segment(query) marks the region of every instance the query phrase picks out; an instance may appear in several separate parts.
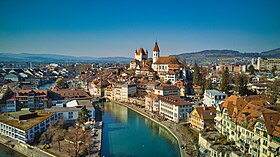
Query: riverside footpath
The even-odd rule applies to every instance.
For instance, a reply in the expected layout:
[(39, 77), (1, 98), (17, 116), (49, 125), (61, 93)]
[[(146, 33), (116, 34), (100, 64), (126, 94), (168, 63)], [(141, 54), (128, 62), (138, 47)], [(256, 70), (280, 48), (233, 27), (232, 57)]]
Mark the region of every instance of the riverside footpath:
[(35, 147), (25, 144), (17, 142), (17, 141), (5, 136), (1, 135), (0, 136), (0, 143), (14, 150), (25, 156), (30, 157), (55, 157), (55, 156), (36, 147)]
[(168, 130), (176, 139), (178, 142), (179, 147), (180, 151), (181, 157), (193, 157), (198, 156), (197, 151), (197, 143), (196, 139), (192, 139), (189, 135), (188, 133), (189, 131), (186, 127), (181, 124), (177, 124), (170, 121), (164, 121), (162, 120), (158, 117), (143, 108), (136, 106), (133, 104), (126, 103), (122, 102), (112, 101), (112, 102), (126, 107), (134, 111), (151, 120), (157, 123)]

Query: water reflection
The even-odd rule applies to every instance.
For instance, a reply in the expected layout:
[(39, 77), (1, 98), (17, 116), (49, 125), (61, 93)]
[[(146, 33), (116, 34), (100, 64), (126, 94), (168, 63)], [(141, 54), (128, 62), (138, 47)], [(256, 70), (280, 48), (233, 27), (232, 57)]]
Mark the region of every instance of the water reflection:
[(172, 157), (180, 156), (177, 142), (175, 138), (164, 128), (144, 117), (127, 108), (117, 104), (109, 103), (104, 103), (103, 121), (104, 123), (103, 127), (102, 144), (102, 149), (101, 156), (112, 157), (130, 157), (128, 156), (140, 157), (144, 156), (147, 157), (151, 156)]

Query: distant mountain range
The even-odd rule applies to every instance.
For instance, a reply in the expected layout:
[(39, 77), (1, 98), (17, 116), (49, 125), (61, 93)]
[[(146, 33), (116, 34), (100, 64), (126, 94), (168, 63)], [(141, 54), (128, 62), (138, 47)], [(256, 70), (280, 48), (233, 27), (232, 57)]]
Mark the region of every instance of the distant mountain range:
[[(84, 62), (107, 63), (129, 63), (132, 59), (133, 58), (123, 57), (88, 57), (84, 56), (82, 57), (72, 56), (53, 54), (41, 54), (21, 53), (17, 54), (13, 53), (0, 53), (0, 62), (55, 62)], [(214, 62), (219, 58), (224, 58), (245, 57), (249, 57), (276, 58), (280, 58), (280, 48), (279, 48), (259, 53), (242, 53), (238, 51), (230, 50), (205, 50), (197, 52), (184, 53), (176, 55), (172, 55), (172, 56), (176, 56), (182, 59), (186, 58), (188, 62), (189, 61), (198, 63), (207, 62)]]
[(219, 58), (225, 58), (244, 57), (251, 57), (258, 58), (256, 57), (267, 58), (280, 58), (280, 48), (276, 48), (278, 49), (275, 49), (259, 53), (242, 53), (238, 51), (230, 50), (205, 50), (197, 52), (184, 53), (176, 55), (172, 55), (181, 58), (179, 59), (183, 59), (185, 58), (189, 61), (200, 63), (205, 62), (210, 62), (215, 60)]
[(41, 54), (21, 53), (17, 54), (11, 53), (0, 53), (0, 62), (16, 62), (14, 61), (21, 62), (87, 62), (106, 63), (129, 63), (132, 59), (133, 58), (123, 57), (88, 57), (84, 56), (82, 57), (72, 56), (53, 54)]

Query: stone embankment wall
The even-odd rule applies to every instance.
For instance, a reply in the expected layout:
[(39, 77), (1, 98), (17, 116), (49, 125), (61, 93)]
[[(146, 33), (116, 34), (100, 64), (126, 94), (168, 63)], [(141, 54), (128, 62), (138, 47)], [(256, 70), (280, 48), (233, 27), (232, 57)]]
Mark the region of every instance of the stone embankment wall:
[(28, 157), (55, 157), (55, 156), (36, 147), (31, 146), (26, 144), (17, 142), (17, 141), (5, 136), (0, 135), (0, 143), (13, 150), (19, 152), (19, 153)]

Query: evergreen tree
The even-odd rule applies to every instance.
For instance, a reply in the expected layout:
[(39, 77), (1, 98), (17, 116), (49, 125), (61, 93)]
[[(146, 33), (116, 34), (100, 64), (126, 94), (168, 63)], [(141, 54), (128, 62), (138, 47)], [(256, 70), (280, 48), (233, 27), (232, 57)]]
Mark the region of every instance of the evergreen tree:
[(210, 90), (213, 89), (211, 79), (207, 79), (205, 84), (205, 88), (206, 90)]
[(248, 70), (252, 76), (253, 75), (255, 74), (255, 69), (253, 65), (250, 65), (248, 69)]
[(221, 90), (226, 93), (229, 93), (229, 71), (227, 67), (226, 67), (222, 74), (221, 86)]
[(246, 95), (250, 94), (247, 92), (249, 92), (247, 88), (247, 82), (248, 80), (246, 76), (242, 74), (239, 74), (236, 79), (235, 82), (236, 91), (241, 95)]
[(85, 107), (87, 106), (83, 106), (81, 109), (81, 111), (79, 111), (78, 116), (78, 117), (77, 121), (81, 123), (83, 123), (87, 122), (87, 121), (89, 117), (89, 110)]
[(197, 64), (195, 63), (194, 67), (193, 82), (194, 85), (201, 85), (201, 78), (202, 80), (200, 70)]

